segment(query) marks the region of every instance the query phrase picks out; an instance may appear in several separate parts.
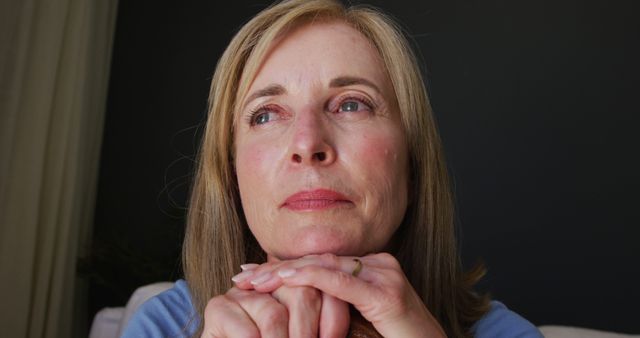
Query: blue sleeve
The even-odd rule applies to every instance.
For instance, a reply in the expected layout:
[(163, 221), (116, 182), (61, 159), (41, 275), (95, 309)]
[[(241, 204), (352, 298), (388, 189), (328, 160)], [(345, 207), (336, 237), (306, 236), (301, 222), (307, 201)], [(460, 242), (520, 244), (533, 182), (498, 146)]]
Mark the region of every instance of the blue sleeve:
[(503, 304), (497, 301), (492, 301), (490, 310), (473, 326), (474, 338), (544, 338), (540, 331), (531, 323), (516, 313), (510, 310)]
[(127, 325), (122, 336), (124, 338), (140, 338), (147, 337), (151, 338), (182, 337), (191, 337), (197, 330), (199, 323), (199, 319), (192, 305), (191, 298), (186, 282), (181, 279), (175, 283), (174, 287), (151, 298), (140, 306)]

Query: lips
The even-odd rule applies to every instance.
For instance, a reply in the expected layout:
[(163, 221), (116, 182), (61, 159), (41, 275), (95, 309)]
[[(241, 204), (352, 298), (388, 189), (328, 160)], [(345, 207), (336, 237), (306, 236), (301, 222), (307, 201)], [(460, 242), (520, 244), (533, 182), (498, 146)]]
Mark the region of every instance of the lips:
[(312, 211), (348, 205), (352, 205), (354, 203), (343, 195), (335, 191), (324, 189), (315, 189), (317, 190), (306, 191), (302, 191), (292, 195), (287, 198), (282, 205), (282, 207), (292, 210), (299, 211)]

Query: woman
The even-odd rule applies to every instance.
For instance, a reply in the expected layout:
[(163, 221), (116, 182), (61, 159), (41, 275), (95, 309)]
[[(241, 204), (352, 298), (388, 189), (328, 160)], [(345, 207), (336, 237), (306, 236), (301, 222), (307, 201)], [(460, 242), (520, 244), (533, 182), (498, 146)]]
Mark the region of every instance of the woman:
[(541, 337), (536, 328), (501, 304), (476, 295), (471, 288), (482, 275), (482, 268), (462, 274), (455, 245), (452, 204), (447, 174), (439, 140), (418, 65), (407, 42), (393, 22), (378, 11), (362, 7), (346, 8), (333, 0), (283, 1), (261, 12), (241, 29), (220, 59), (211, 85), (209, 114), (192, 193), (183, 257), (186, 280), (143, 305), (127, 328), (124, 336), (283, 337), (345, 337), (350, 327), (370, 326), (369, 334), (390, 337), (511, 337)]

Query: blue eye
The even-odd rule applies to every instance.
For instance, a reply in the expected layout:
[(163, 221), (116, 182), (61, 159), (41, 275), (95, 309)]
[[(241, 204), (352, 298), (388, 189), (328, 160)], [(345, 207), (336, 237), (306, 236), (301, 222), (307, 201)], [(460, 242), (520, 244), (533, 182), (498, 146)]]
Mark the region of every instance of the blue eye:
[(343, 101), (342, 101), (338, 107), (338, 112), (356, 112), (367, 111), (369, 112), (373, 110), (373, 105), (363, 99), (357, 98), (347, 98)]
[(342, 111), (351, 112), (360, 110), (359, 109), (359, 102), (353, 101), (346, 101), (341, 104), (340, 109)]
[(250, 115), (249, 123), (251, 126), (258, 125), (263, 125), (278, 119), (280, 114), (274, 109), (270, 107), (259, 107), (259, 108), (251, 112)]
[(254, 124), (255, 124), (259, 125), (264, 124), (272, 120), (273, 120), (273, 113), (271, 112), (264, 112), (266, 113), (261, 113), (257, 115), (254, 119)]

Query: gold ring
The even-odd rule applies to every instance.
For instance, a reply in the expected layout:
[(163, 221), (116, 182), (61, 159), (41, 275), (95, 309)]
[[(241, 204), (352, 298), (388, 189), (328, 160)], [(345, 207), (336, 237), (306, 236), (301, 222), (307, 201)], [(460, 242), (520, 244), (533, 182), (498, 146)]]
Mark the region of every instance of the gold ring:
[(356, 258), (352, 260), (357, 263), (354, 269), (351, 274), (353, 275), (351, 276), (357, 277), (360, 273), (362, 271), (363, 265), (361, 261), (358, 259)]

